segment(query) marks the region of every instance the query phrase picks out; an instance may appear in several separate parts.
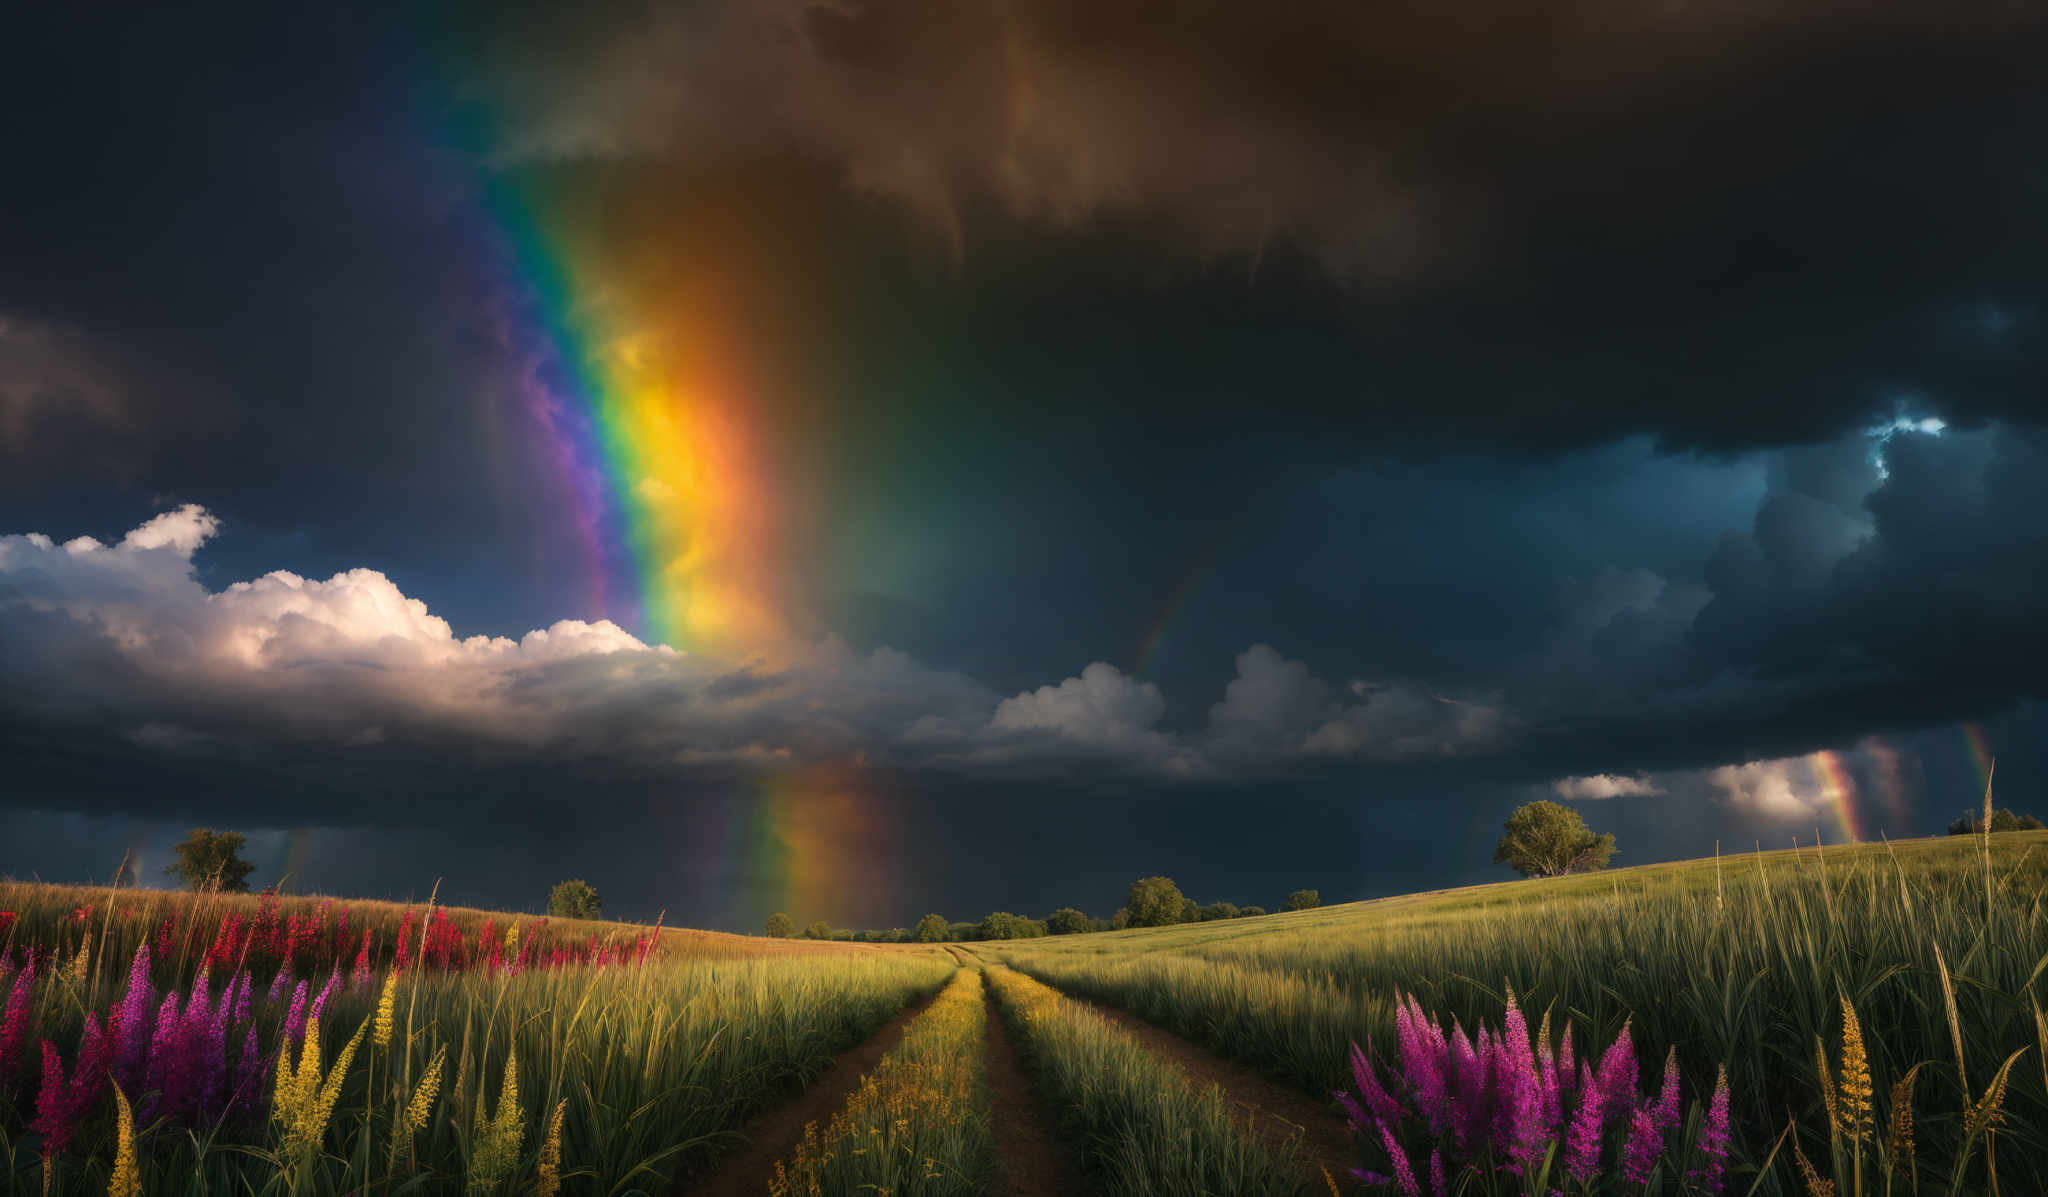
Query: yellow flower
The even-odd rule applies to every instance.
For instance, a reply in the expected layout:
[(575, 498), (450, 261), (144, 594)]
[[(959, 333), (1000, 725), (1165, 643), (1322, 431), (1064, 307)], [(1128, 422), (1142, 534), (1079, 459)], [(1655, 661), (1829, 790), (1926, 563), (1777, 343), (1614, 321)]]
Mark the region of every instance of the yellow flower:
[(475, 1122), (476, 1146), (470, 1162), (467, 1186), (471, 1191), (491, 1191), (496, 1189), (517, 1164), (524, 1128), (518, 1104), (516, 1049), (508, 1055), (496, 1111), (488, 1122), (484, 1118), (480, 1099)]
[(395, 1027), (395, 993), (398, 975), (395, 970), (388, 974), (381, 991), (375, 1019), (374, 1043), (380, 1050), (388, 1048), (392, 1040)]
[(284, 1153), (302, 1160), (317, 1150), (337, 1102), (345, 1075), (370, 1025), (367, 1019), (338, 1055), (333, 1066), (323, 1078), (319, 1046), (319, 1019), (309, 1019), (299, 1062), (295, 1070), (289, 1060), (289, 1047), (280, 1050), (280, 1061), (272, 1117), (280, 1126)]
[(1908, 1170), (1915, 1153), (1912, 1101), (1912, 1091), (1919, 1065), (1915, 1065), (1890, 1091), (1890, 1111), (1885, 1148), (1886, 1157), (1892, 1167), (1897, 1168), (1901, 1161), (1906, 1161)]
[(560, 1159), (561, 1133), (566, 1104), (564, 1100), (559, 1102), (550, 1120), (537, 1168), (536, 1197), (555, 1197), (560, 1185)]
[(1844, 1131), (1852, 1140), (1861, 1141), (1868, 1138), (1873, 1128), (1872, 1107), (1872, 1084), (1861, 1029), (1853, 1008), (1846, 998), (1841, 998), (1841, 1005), (1844, 1017), (1842, 1062), (1839, 1091), (1839, 1109)]
[(109, 1197), (143, 1197), (137, 1166), (133, 1117), (129, 1101), (118, 1085), (114, 1085), (118, 1114), (118, 1141), (115, 1161), (108, 1191)]
[(426, 1126), (444, 1072), (447, 1047), (445, 1043), (439, 1046), (416, 1086), (407, 1108), (405, 1118), (406, 1131), (415, 1134)]

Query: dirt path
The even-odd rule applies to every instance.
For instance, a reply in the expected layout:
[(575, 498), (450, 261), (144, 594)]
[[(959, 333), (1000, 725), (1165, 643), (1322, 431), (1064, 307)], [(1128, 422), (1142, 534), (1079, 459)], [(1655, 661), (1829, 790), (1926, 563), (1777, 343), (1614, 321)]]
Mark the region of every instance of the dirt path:
[(1259, 1131), (1275, 1143), (1301, 1131), (1301, 1151), (1313, 1172), (1318, 1166), (1340, 1181), (1358, 1161), (1357, 1152), (1343, 1118), (1332, 1102), (1320, 1102), (1293, 1089), (1274, 1084), (1245, 1066), (1222, 1057), (1123, 1009), (1062, 992), (1064, 996), (1093, 1009), (1138, 1039), (1144, 1046), (1179, 1065), (1201, 1084), (1216, 1083), (1232, 1106), (1254, 1113)]
[(863, 1043), (837, 1056), (827, 1070), (782, 1106), (763, 1112), (741, 1130), (746, 1144), (717, 1164), (709, 1176), (681, 1178), (674, 1192), (691, 1197), (763, 1197), (776, 1164), (793, 1153), (809, 1123), (826, 1124), (857, 1087), (861, 1077), (872, 1070), (901, 1037), (906, 1026), (936, 998), (938, 991), (912, 1002)]
[(992, 1097), (992, 1121), (1006, 1197), (1079, 1197), (1092, 1191), (1067, 1145), (1052, 1136), (1053, 1114), (1028, 1077), (1010, 1037), (1008, 1022), (988, 996), (985, 986), (987, 1075)]

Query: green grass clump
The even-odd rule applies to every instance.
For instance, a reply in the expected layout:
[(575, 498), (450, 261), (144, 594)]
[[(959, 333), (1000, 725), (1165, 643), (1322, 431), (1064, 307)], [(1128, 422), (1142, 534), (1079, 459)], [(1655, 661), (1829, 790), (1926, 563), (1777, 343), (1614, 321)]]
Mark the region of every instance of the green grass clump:
[(1040, 1086), (1063, 1110), (1069, 1127), (1085, 1139), (1087, 1154), (1104, 1197), (1203, 1197), (1212, 1193), (1243, 1197), (1300, 1197), (1311, 1192), (1296, 1145), (1268, 1146), (1247, 1123), (1235, 1122), (1218, 1087), (1203, 1087), (1095, 1013), (1022, 974), (996, 965), (988, 970), (990, 983), (1007, 1017), (1022, 1031), (1025, 1051)]
[(870, 1073), (822, 1132), (813, 1124), (789, 1162), (779, 1163), (769, 1187), (770, 1197), (853, 1197), (884, 1193), (902, 1197), (975, 1197), (995, 1190), (995, 1158), (984, 1057), (985, 1005), (981, 972), (962, 968), (934, 1002), (909, 1025), (900, 1044)]

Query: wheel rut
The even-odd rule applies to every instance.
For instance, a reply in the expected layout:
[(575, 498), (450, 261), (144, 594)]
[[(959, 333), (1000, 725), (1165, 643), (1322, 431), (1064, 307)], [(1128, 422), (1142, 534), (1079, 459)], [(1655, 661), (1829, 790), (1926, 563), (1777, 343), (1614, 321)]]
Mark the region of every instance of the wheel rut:
[(1295, 1089), (1273, 1083), (1246, 1066), (1215, 1053), (1122, 1008), (1061, 991), (1063, 996), (1090, 1008), (1140, 1041), (1144, 1046), (1180, 1066), (1199, 1083), (1215, 1083), (1233, 1106), (1250, 1114), (1259, 1133), (1275, 1145), (1299, 1133), (1302, 1155), (1318, 1182), (1324, 1169), (1331, 1178), (1343, 1178), (1357, 1162), (1356, 1150), (1346, 1124), (1332, 1102), (1319, 1102)]
[(745, 1145), (715, 1164), (707, 1174), (683, 1177), (673, 1191), (680, 1197), (761, 1197), (766, 1193), (776, 1163), (794, 1153), (809, 1123), (825, 1124), (845, 1103), (861, 1081), (900, 1040), (907, 1025), (937, 998), (937, 990), (908, 1004), (865, 1041), (838, 1055), (823, 1073), (784, 1104), (761, 1113), (739, 1131)]
[(985, 986), (986, 1021), (985, 1048), (993, 1130), (1006, 1197), (1085, 1197), (1093, 1192), (1071, 1150), (1051, 1132), (1055, 1124), (1052, 1112), (1031, 1081), (1012, 1040), (1009, 1024), (987, 995)]

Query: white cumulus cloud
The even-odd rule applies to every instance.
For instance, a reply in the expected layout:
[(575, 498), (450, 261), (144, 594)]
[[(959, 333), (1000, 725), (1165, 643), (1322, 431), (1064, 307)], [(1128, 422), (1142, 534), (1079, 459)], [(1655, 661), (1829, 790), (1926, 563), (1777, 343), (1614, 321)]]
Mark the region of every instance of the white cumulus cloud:
[(1645, 776), (1636, 777), (1610, 774), (1595, 774), (1562, 778), (1553, 783), (1553, 789), (1561, 797), (1574, 800), (1600, 800), (1624, 797), (1659, 795), (1666, 792)]

